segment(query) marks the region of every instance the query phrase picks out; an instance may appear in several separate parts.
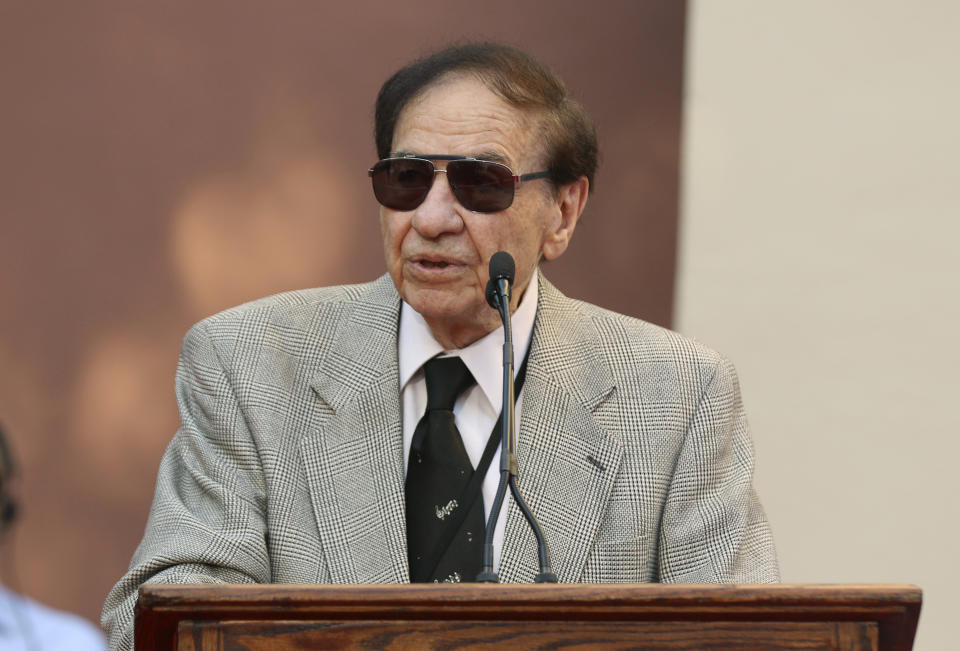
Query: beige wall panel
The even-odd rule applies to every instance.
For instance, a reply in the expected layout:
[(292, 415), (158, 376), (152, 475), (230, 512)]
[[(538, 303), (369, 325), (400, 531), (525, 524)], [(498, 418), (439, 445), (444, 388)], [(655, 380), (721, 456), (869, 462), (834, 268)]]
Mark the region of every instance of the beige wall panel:
[(784, 580), (806, 582), (912, 582), (926, 590), (918, 649), (956, 648), (955, 616), (960, 567), (956, 554), (960, 525), (958, 501), (960, 325), (960, 125), (960, 3), (949, 1), (742, 1), (692, 3), (689, 30), (677, 328), (723, 351), (737, 363), (758, 449), (758, 483), (779, 544)]

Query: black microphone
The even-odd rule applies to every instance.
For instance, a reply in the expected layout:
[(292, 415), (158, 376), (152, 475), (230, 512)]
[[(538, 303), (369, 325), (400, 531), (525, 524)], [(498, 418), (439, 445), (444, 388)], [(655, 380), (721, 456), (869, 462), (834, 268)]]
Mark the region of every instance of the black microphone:
[[(489, 306), (500, 311), (501, 297), (505, 298), (507, 307), (509, 307), (512, 286), (515, 275), (515, 262), (511, 255), (503, 250), (492, 255), (489, 264), (489, 278), (486, 288), (486, 298)], [(509, 309), (505, 318), (501, 311), (501, 319), (506, 318), (505, 328), (509, 321)]]
[(514, 378), (514, 362), (510, 313), (510, 303), (512, 287), (515, 275), (515, 263), (511, 255), (503, 250), (492, 255), (489, 265), (489, 279), (486, 289), (486, 297), (489, 304), (499, 312), (504, 328), (503, 361), (503, 392), (501, 422), (501, 437), (500, 480), (494, 502), (491, 507), (486, 526), (482, 557), (482, 568), (477, 577), (478, 582), (496, 583), (499, 579), (493, 568), (493, 535), (508, 485), (515, 501), (532, 529), (538, 544), (539, 571), (534, 582), (557, 582), (557, 576), (551, 569), (549, 549), (539, 524), (520, 493), (517, 483), (518, 467), (516, 451)]

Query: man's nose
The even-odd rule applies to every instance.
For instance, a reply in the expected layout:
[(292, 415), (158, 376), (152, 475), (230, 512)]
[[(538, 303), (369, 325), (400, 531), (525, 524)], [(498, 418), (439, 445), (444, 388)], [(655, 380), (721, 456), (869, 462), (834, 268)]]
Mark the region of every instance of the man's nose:
[(454, 233), (460, 231), (463, 227), (463, 221), (457, 210), (457, 201), (448, 182), (446, 170), (436, 170), (434, 180), (426, 198), (415, 210), (412, 220), (412, 226), (423, 237), (433, 239), (445, 233)]

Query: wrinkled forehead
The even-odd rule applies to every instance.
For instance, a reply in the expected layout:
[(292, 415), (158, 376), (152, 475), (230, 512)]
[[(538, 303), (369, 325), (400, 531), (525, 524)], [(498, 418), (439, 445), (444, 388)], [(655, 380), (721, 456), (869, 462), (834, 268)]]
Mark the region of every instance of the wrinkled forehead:
[(516, 165), (541, 158), (539, 114), (512, 105), (495, 92), (479, 76), (460, 73), (445, 75), (432, 83), (411, 99), (400, 112), (393, 135), (392, 154), (460, 154)]

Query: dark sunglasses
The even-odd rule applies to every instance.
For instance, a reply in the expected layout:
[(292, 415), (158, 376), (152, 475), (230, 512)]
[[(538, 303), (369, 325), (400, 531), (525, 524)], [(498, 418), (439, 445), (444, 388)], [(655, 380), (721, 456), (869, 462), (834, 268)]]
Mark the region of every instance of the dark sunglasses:
[[(381, 159), (368, 171), (378, 203), (390, 209), (404, 211), (412, 210), (421, 204), (427, 196), (437, 173), (444, 172), (455, 197), (464, 208), (474, 212), (487, 213), (503, 211), (513, 203), (516, 186), (523, 181), (549, 177), (550, 173), (546, 171), (526, 174), (518, 176), (508, 167), (500, 163), (462, 156), (444, 155), (425, 155), (421, 157), (400, 157)], [(449, 161), (445, 169), (437, 169), (432, 160)]]

